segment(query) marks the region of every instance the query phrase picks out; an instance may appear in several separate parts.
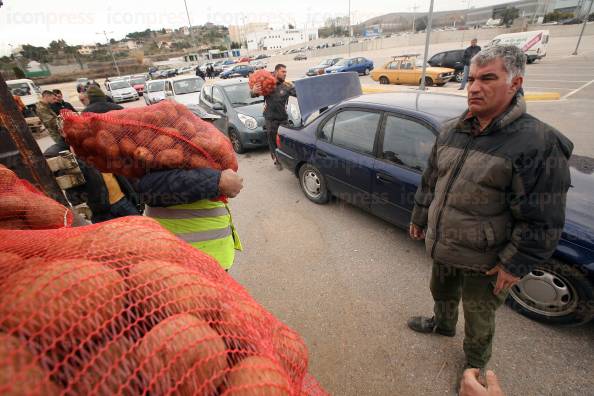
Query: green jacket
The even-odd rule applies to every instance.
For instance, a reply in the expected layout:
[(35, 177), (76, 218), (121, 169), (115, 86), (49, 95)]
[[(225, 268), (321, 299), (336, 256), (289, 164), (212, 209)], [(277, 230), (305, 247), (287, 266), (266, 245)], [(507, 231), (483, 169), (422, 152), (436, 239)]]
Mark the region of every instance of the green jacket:
[(536, 265), (550, 258), (555, 250), (564, 225), (566, 196), (570, 183), (568, 160), (573, 149), (571, 141), (550, 126), (527, 114), (523, 96), (517, 95), (506, 112), (496, 119), (478, 135), (471, 133), (473, 119), (465, 114), (446, 128), (436, 141), (416, 195), (411, 222), (421, 227), (426, 227), (426, 248), (435, 261), (470, 270), (486, 271), (500, 262), (508, 272), (523, 277)]
[(36, 113), (48, 131), (53, 140), (57, 143), (61, 142), (62, 140), (58, 123), (58, 117), (52, 110), (49, 105), (43, 102), (39, 102), (36, 106)]

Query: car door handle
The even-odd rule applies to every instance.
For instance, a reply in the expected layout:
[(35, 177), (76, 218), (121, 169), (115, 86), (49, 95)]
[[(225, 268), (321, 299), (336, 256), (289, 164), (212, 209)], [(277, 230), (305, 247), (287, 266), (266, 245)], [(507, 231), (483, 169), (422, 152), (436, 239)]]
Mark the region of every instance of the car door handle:
[(396, 180), (392, 177), (388, 175), (379, 173), (377, 174), (376, 175), (376, 180), (381, 183), (390, 184), (395, 182)]
[(318, 151), (318, 153), (317, 153), (319, 157), (323, 158), (327, 158), (329, 156), (324, 152)]

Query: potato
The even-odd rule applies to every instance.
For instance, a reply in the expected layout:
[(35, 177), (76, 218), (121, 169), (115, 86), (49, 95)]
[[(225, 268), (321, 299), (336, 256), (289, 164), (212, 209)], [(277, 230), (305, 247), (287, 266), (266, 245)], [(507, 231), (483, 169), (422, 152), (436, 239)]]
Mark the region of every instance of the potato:
[(108, 150), (111, 146), (115, 145), (117, 146), (116, 142), (112, 133), (106, 130), (99, 130), (96, 135), (97, 146), (101, 152), (104, 152)]
[(69, 210), (57, 202), (47, 197), (40, 195), (31, 195), (25, 199), (26, 208), (25, 211), (25, 218), (28, 225), (33, 229), (50, 229), (61, 228), (65, 226)]
[[(218, 334), (205, 322), (189, 314), (178, 314), (164, 320), (151, 329), (141, 340), (138, 349), (138, 358), (140, 370), (148, 380), (153, 381), (151, 388), (147, 390), (151, 394), (164, 394), (175, 389), (175, 394), (186, 395), (206, 395), (214, 393), (223, 380), (225, 372), (228, 368), (226, 361), (227, 357), (225, 344)], [(182, 383), (177, 385), (178, 381)]]
[(145, 147), (140, 146), (138, 147), (137, 147), (133, 154), (134, 158), (137, 163), (137, 165), (150, 167), (152, 164), (154, 160), (154, 156), (150, 151), (149, 149)]
[(0, 387), (3, 395), (19, 396), (26, 395), (59, 395), (61, 392), (60, 388), (49, 379), (49, 375), (38, 363), (34, 355), (26, 348), (25, 344), (16, 337), (2, 333), (0, 333), (0, 360), (2, 363), (0, 366)]
[(308, 352), (304, 342), (299, 335), (287, 327), (282, 327), (275, 329), (272, 339), (275, 353), (284, 368), (295, 381), (298, 378), (304, 373), (306, 372), (308, 363)]
[(240, 363), (233, 367), (226, 377), (225, 384), (225, 391), (220, 395), (225, 396), (288, 396), (292, 394), (287, 376), (280, 366), (270, 359), (262, 356), (251, 356), (241, 361)]
[(155, 163), (160, 167), (175, 168), (179, 168), (182, 166), (184, 159), (184, 155), (182, 150), (176, 149), (167, 149), (159, 152), (155, 159)]
[(151, 143), (154, 138), (156, 132), (154, 130), (150, 129), (140, 129), (137, 133), (133, 135), (133, 138), (135, 142), (136, 142), (138, 146), (147, 146)]
[(269, 324), (270, 318), (263, 309), (257, 306), (256, 302), (240, 299), (222, 302), (222, 309), (220, 320), (214, 321), (213, 326), (224, 339), (230, 350), (236, 352), (232, 357), (233, 359), (245, 357), (246, 352), (251, 354), (260, 352), (259, 346)]
[(8, 277), (5, 282), (5, 288), (0, 298), (0, 318), (4, 318), (3, 327), (17, 329), (49, 351), (59, 347), (68, 350), (76, 350), (81, 341), (98, 334), (110, 322), (114, 321), (125, 309), (124, 302), (125, 289), (123, 280), (116, 271), (100, 263), (79, 259), (51, 261), (38, 265), (28, 267), (26, 271), (19, 271)]
[(192, 122), (191, 121), (182, 119), (181, 121), (177, 122), (176, 126), (179, 131), (180, 131), (181, 135), (185, 137), (190, 139), (194, 137), (195, 137), (196, 132), (196, 128)]
[(210, 162), (205, 158), (202, 156), (196, 154), (192, 154), (189, 159), (189, 163), (188, 164), (190, 169), (201, 168), (211, 168), (212, 166)]
[(12, 274), (23, 269), (25, 261), (23, 257), (17, 254), (9, 252), (0, 252), (0, 286), (2, 285), (3, 281), (7, 278)]
[(97, 139), (94, 137), (89, 137), (84, 139), (81, 145), (81, 148), (85, 151), (89, 153), (97, 153), (98, 151), (98, 146)]
[(26, 230), (31, 229), (31, 228), (24, 218), (18, 217), (14, 217), (12, 218), (0, 219), (0, 229), (22, 230)]
[(221, 309), (222, 294), (214, 283), (205, 278), (195, 271), (178, 264), (160, 260), (146, 260), (133, 264), (126, 279), (131, 301), (136, 301), (140, 309), (145, 315), (156, 312), (166, 315), (182, 313), (191, 313), (206, 320), (216, 320), (220, 317)]
[(125, 137), (127, 138), (124, 138), (120, 141), (119, 146), (120, 152), (124, 155), (132, 158), (137, 147), (136, 143), (130, 138)]
[(83, 368), (69, 379), (69, 386), (74, 395), (87, 395), (91, 394), (106, 395), (113, 395), (117, 394), (126, 395), (136, 395), (142, 393), (137, 389), (133, 389), (137, 386), (137, 381), (131, 378), (135, 376), (134, 372), (138, 365), (136, 353), (133, 350), (133, 343), (123, 335), (117, 339), (109, 342), (109, 344), (97, 348), (83, 363)]
[(160, 151), (172, 148), (174, 144), (174, 140), (172, 137), (165, 135), (159, 135), (149, 144), (149, 148), (153, 152), (160, 152)]
[(25, 214), (25, 203), (22, 196), (20, 195), (8, 193), (9, 194), (3, 194), (0, 199), (0, 219), (22, 216)]

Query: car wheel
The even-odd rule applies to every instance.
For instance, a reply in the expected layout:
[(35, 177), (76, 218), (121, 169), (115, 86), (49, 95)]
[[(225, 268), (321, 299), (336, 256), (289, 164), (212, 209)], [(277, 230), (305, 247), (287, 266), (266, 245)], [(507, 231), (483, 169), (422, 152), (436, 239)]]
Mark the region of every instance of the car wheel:
[(433, 80), (429, 77), (425, 77), (425, 85), (426, 87), (430, 87), (433, 86)]
[(322, 204), (327, 203), (329, 199), (328, 191), (326, 185), (325, 179), (321, 172), (314, 166), (310, 164), (304, 164), (299, 170), (299, 174), (300, 186), (306, 197), (311, 201), (315, 203)]
[(387, 77), (383, 76), (379, 78), (379, 83), (385, 85), (389, 84), (389, 79)]
[(364, 72), (365, 75), (369, 75), (370, 73), (370, 69), (368, 68), (366, 68)]
[(234, 128), (230, 127), (228, 133), (229, 138), (232, 144), (234, 151), (238, 154), (243, 154), (245, 151), (245, 149), (237, 131)]
[(463, 81), (464, 73), (464, 71), (462, 70), (455, 72), (455, 80), (460, 83)]
[(535, 58), (528, 58), (527, 60), (527, 64), (533, 64), (535, 60)]
[(554, 259), (550, 260), (537, 266), (516, 285), (511, 288), (507, 301), (508, 305), (523, 315), (538, 321), (551, 324), (575, 325), (588, 322), (594, 317), (594, 309), (590, 303), (594, 297), (594, 287), (585, 274), (576, 268)]
[(436, 86), (441, 87), (445, 86), (446, 83), (440, 83), (436, 84)]

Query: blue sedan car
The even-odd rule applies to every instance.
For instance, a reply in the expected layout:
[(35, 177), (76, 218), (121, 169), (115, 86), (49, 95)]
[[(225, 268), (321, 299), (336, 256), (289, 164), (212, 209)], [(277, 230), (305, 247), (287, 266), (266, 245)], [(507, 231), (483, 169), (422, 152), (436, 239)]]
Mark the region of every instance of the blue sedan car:
[[(401, 228), (408, 229), (416, 191), (436, 137), (444, 123), (460, 116), (467, 106), (465, 98), (453, 95), (417, 93), (360, 95), (337, 104), (300, 128), (280, 127), (277, 140), (277, 155), (282, 164), (297, 176), (302, 190), (307, 198), (316, 203), (326, 203), (333, 195), (372, 213)], [(585, 323), (593, 317), (594, 281), (594, 193), (593, 159), (584, 160), (574, 155), (571, 170), (572, 184), (567, 197), (566, 225), (554, 257), (537, 267), (510, 290), (508, 304), (524, 315), (546, 323), (565, 324)]]
[(356, 57), (354, 58), (343, 59), (339, 61), (334, 65), (325, 69), (326, 74), (342, 72), (356, 72), (361, 75), (368, 75), (374, 67), (373, 61), (363, 57)]

